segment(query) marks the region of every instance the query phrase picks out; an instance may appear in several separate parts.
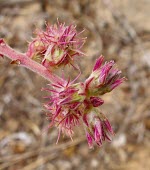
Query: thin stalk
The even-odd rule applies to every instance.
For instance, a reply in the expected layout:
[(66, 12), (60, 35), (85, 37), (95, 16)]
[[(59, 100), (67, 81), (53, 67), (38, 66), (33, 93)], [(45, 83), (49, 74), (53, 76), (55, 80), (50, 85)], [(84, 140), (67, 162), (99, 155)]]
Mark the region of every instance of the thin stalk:
[(15, 63), (19, 65), (20, 66), (26, 67), (27, 68), (43, 77), (52, 83), (57, 82), (62, 83), (65, 81), (59, 77), (46, 68), (40, 64), (36, 62), (24, 54), (17, 51), (16, 51), (10, 47), (10, 46), (5, 43), (3, 39), (0, 39), (0, 55), (6, 56), (7, 57), (12, 60), (12, 63)]

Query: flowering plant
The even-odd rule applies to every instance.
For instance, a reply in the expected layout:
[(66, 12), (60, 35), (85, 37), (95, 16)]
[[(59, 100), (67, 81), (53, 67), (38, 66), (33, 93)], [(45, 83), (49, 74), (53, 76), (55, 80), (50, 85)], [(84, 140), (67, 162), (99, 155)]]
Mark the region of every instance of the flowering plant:
[(78, 69), (80, 72), (79, 66), (75, 65), (75, 57), (85, 55), (81, 50), (86, 38), (81, 38), (80, 35), (82, 32), (78, 33), (74, 25), (67, 26), (58, 22), (58, 23), (52, 26), (46, 24), (46, 30), (44, 31), (40, 30), (36, 31), (36, 36), (33, 41), (29, 43), (27, 52), (25, 54), (17, 52), (11, 48), (5, 43), (3, 39), (0, 39), (0, 56), (6, 56), (12, 60), (11, 64), (17, 64), (25, 67), (35, 72), (50, 81), (49, 88), (42, 88), (48, 92), (48, 95), (46, 97), (48, 101), (44, 106), (47, 111), (47, 116), (50, 121), (49, 127), (54, 126), (58, 128), (58, 136), (57, 143), (59, 139), (62, 132), (72, 139), (72, 136), (74, 131), (74, 127), (82, 124), (84, 128), (88, 143), (90, 148), (92, 148), (94, 143), (101, 146), (104, 140), (111, 141), (111, 137), (114, 133), (111, 125), (109, 121), (105, 116), (98, 108), (105, 102), (101, 98), (102, 95), (111, 91), (122, 83), (126, 79), (121, 76), (121, 71), (116, 68), (114, 61), (106, 62), (103, 64), (104, 60), (104, 56), (100, 56), (96, 61), (92, 71), (89, 77), (83, 82), (74, 83), (78, 77), (72, 81), (62, 78), (55, 74), (55, 70), (59, 68), (64, 67), (67, 65), (72, 65), (74, 69)]

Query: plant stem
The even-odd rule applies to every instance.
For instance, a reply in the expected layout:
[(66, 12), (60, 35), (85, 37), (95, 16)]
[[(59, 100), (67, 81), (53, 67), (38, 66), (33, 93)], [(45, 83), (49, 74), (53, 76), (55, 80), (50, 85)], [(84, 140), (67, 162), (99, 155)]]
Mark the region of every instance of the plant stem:
[(25, 54), (18, 52), (14, 50), (9, 46), (5, 43), (3, 39), (0, 39), (0, 55), (3, 55), (7, 57), (12, 60), (12, 63), (15, 63), (19, 65), (27, 68), (38, 74), (46, 79), (52, 83), (57, 82), (62, 83), (65, 81), (56, 75), (52, 73), (53, 72), (49, 70), (45, 68), (45, 67), (38, 63), (33, 60), (25, 55)]

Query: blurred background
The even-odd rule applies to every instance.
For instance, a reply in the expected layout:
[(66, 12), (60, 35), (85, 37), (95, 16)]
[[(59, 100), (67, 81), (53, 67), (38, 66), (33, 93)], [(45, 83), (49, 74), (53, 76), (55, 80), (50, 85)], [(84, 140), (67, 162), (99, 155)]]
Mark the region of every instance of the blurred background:
[[(45, 102), (43, 98), (45, 94), (41, 92), (41, 88), (46, 86), (47, 81), (28, 70), (10, 64), (10, 60), (1, 58), (0, 61), (0, 170), (135, 170), (150, 170), (150, 87), (150, 0), (69, 0), (0, 0), (0, 37), (4, 39), (10, 46), (22, 52), (26, 52), (28, 43), (34, 35), (33, 32), (36, 28), (44, 28), (45, 20), (52, 24), (58, 20), (67, 24), (73, 23), (77, 25), (78, 32), (84, 29), (83, 37), (87, 35), (87, 41), (83, 48), (87, 56), (80, 60), (80, 64), (82, 68), (82, 74), (80, 81), (85, 79), (90, 73), (96, 58), (101, 54), (105, 55), (105, 60), (114, 59), (119, 67), (128, 80), (112, 92), (103, 96), (105, 103), (100, 109), (106, 114), (112, 124), (116, 134), (111, 143), (106, 142), (101, 148), (96, 147), (92, 150), (89, 149), (84, 134), (84, 130), (80, 128), (75, 130), (74, 141), (72, 142), (67, 137), (62, 137), (56, 146), (57, 132), (56, 128), (46, 130), (48, 123), (42, 107), (43, 103)], [(73, 70), (69, 70), (70, 75), (74, 76)]]

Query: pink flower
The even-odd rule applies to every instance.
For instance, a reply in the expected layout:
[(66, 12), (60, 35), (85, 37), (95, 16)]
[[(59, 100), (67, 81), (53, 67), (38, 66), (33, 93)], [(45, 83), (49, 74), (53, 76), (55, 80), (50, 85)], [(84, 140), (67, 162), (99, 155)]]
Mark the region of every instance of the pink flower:
[(65, 26), (65, 24), (61, 24), (58, 22), (59, 23), (51, 26), (46, 24), (46, 31), (42, 31), (40, 30), (36, 32), (36, 36), (37, 35), (34, 39), (29, 45), (27, 53), (26, 53), (28, 57), (33, 58), (33, 59), (38, 61), (47, 68), (60, 66), (61, 65), (71, 64), (72, 66), (74, 63), (74, 59), (77, 55), (79, 56), (84, 55), (81, 51), (81, 49), (85, 41), (85, 38), (80, 38), (80, 34), (83, 32), (77, 33), (75, 25)]
[[(54, 126), (58, 127), (59, 131), (59, 134), (62, 133), (64, 133), (68, 136), (72, 137), (73, 133), (73, 128), (74, 126), (78, 126), (80, 123), (80, 117), (82, 117), (80, 107), (82, 106), (80, 106), (84, 100), (85, 97), (82, 95), (80, 95), (80, 85), (75, 85), (68, 81), (67, 83), (65, 80), (63, 84), (59, 83), (52, 84), (53, 88), (54, 89), (44, 89), (51, 92), (51, 95), (47, 97), (45, 97), (49, 99), (49, 103), (45, 104), (46, 109), (50, 112), (47, 115), (50, 120), (51, 120), (50, 127), (53, 126)], [(60, 135), (58, 137), (59, 140)]]
[(90, 94), (91, 95), (101, 95), (111, 91), (122, 83), (125, 79), (125, 77), (121, 77), (121, 71), (116, 68), (114, 68), (115, 64), (114, 61), (107, 62), (106, 61), (104, 65), (102, 65), (104, 57), (102, 56), (100, 56), (97, 60), (93, 69), (92, 73), (89, 77), (85, 82), (85, 92)]
[[(112, 128), (107, 118), (105, 118), (105, 117), (101, 112), (99, 115), (96, 113), (89, 113), (87, 117), (86, 118), (86, 122), (85, 122), (85, 120), (84, 119), (85, 125), (84, 123), (86, 133), (88, 143), (90, 148), (94, 147), (93, 146), (93, 142), (94, 142), (98, 145), (101, 146), (103, 142), (104, 141), (106, 140), (111, 141), (111, 136), (114, 135), (113, 129)], [(86, 124), (87, 121), (88, 123), (87, 125), (87, 122)]]

